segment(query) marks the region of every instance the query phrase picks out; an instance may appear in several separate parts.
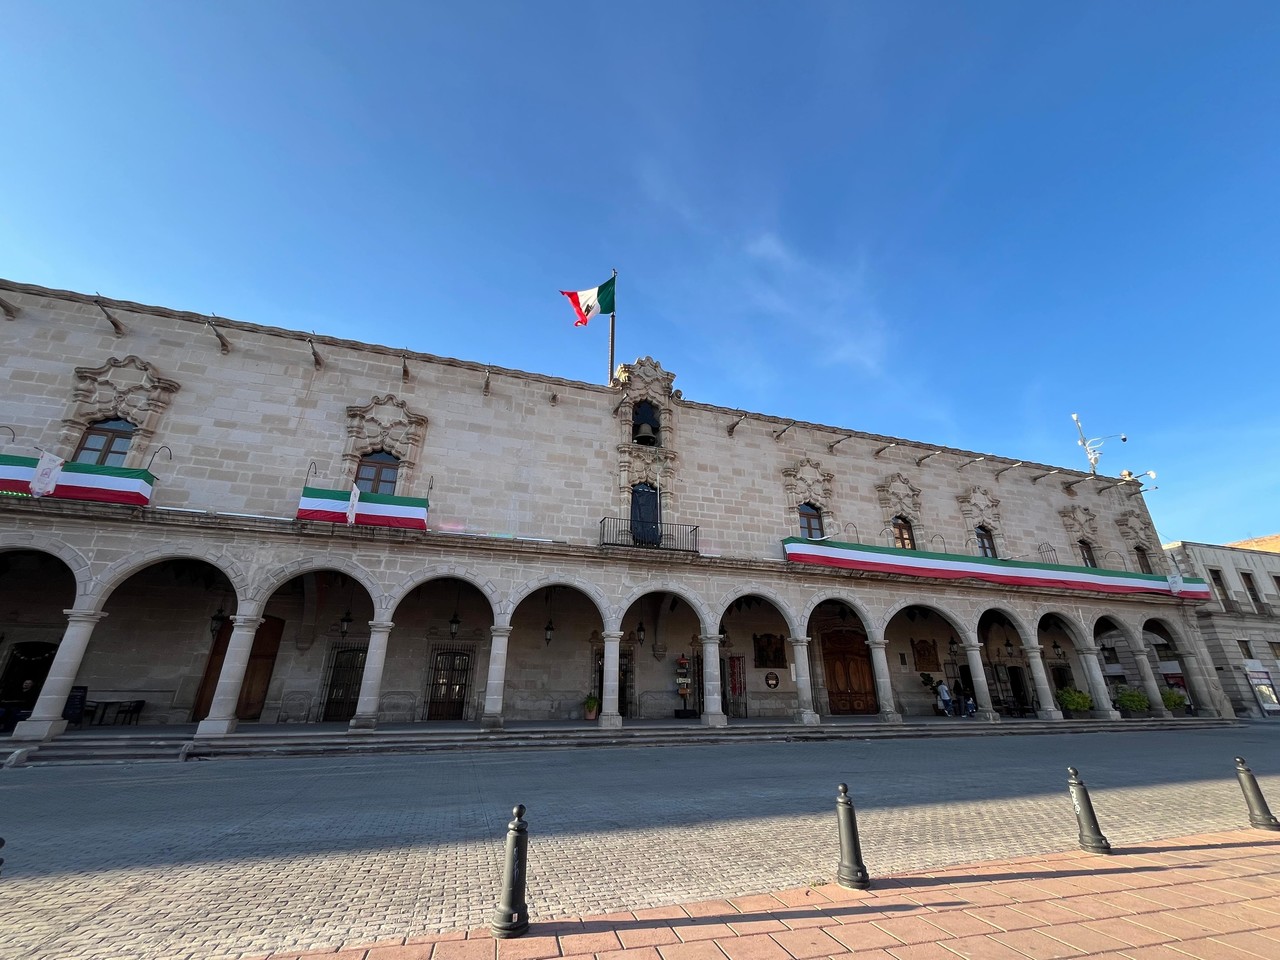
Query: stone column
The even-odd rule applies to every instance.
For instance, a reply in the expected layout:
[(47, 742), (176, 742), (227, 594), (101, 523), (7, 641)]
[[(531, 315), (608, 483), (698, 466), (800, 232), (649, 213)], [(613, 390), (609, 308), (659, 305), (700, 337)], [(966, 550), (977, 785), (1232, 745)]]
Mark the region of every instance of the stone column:
[(604, 646), (603, 651), (603, 671), (602, 706), (597, 725), (602, 728), (619, 729), (623, 726), (619, 708), (619, 696), (620, 676), (619, 672), (621, 631), (608, 631), (603, 633)]
[(509, 626), (492, 626), (491, 631), (491, 644), (490, 655), (481, 725), (485, 729), (501, 729), (503, 725), (503, 707), (506, 665), (509, 638), (512, 628)]
[(230, 618), (234, 624), (208, 716), (197, 725), (196, 737), (223, 736), (235, 731), (237, 725), (236, 710), (248, 661), (250, 656), (257, 628), (263, 622), (263, 618), (237, 615)]
[(1197, 717), (1216, 717), (1224, 715), (1214, 706), (1215, 697), (1199, 659), (1194, 652), (1182, 652), (1178, 658), (1190, 688), (1190, 693), (1194, 700)]
[(1170, 718), (1171, 714), (1164, 704), (1161, 694), (1161, 690), (1155, 678), (1145, 646), (1140, 641), (1131, 648), (1142, 683), (1151, 705), (1152, 712), (1157, 716), (1163, 718)]
[(1031, 672), (1039, 706), (1036, 712), (1037, 718), (1047, 720), (1063, 720), (1062, 711), (1057, 707), (1043, 662), (1042, 649), (1039, 644), (1024, 641), (1022, 646)]
[(722, 709), (721, 683), (719, 657), (720, 645), (722, 638), (718, 635), (704, 635), (699, 638), (703, 649), (703, 696), (704, 704), (701, 720), (703, 726), (717, 727), (728, 726), (728, 720)]
[(993, 708), (981, 653), (981, 644), (975, 636), (965, 636), (963, 646), (972, 678), (978, 718), (990, 722), (1000, 722), (1000, 716)]
[(1121, 716), (1111, 705), (1110, 692), (1105, 682), (1098, 656), (1098, 650), (1096, 646), (1079, 644), (1076, 649), (1087, 678), (1090, 693), (1094, 702), (1094, 707), (1090, 714), (1096, 718), (1118, 720)]
[(902, 723), (902, 715), (896, 711), (892, 684), (886, 652), (887, 642), (884, 638), (868, 639), (867, 644), (870, 655), (879, 708), (878, 714), (881, 722)]
[(795, 681), (797, 689), (798, 702), (797, 721), (805, 725), (817, 725), (821, 722), (818, 714), (814, 711), (809, 661), (809, 637), (789, 637), (788, 641), (791, 646), (792, 660), (795, 667)]
[(68, 623), (30, 718), (18, 723), (11, 735), (11, 740), (50, 740), (66, 730), (67, 722), (62, 716), (70, 690), (79, 671), (88, 642), (96, 625), (107, 614), (84, 611), (64, 610)]
[(390, 630), (395, 625), (392, 621), (369, 621), (370, 635), (364, 665), (356, 712), (349, 724), (349, 732), (371, 732), (376, 729), (380, 704), (382, 680)]

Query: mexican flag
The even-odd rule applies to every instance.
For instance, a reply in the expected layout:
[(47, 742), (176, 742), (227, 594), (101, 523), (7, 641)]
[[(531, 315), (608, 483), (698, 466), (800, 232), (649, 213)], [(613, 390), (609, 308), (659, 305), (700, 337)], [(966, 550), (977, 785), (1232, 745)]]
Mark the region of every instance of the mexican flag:
[(561, 290), (561, 294), (568, 298), (573, 306), (578, 318), (575, 322), (574, 326), (586, 326), (589, 320), (601, 313), (611, 314), (615, 312), (615, 291), (616, 275), (598, 287), (587, 290), (574, 292)]
[(0, 494), (57, 499), (101, 502), (141, 506), (149, 504), (156, 478), (147, 470), (118, 468), (71, 462), (61, 463), (60, 458), (45, 455), (40, 458), (0, 455)]
[(309, 487), (303, 488), (296, 519), (366, 526), (379, 526), (425, 530), (428, 507), (428, 499), (403, 497)]

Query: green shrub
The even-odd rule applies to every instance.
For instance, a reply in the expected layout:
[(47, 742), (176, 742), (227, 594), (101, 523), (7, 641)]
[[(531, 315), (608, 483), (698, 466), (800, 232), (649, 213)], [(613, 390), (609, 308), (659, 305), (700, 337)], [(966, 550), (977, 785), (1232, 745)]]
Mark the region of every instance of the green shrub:
[(1135, 712), (1142, 712), (1150, 710), (1150, 700), (1144, 692), (1126, 686), (1122, 686), (1116, 689), (1115, 698), (1116, 706), (1120, 709)]
[(1091, 709), (1093, 705), (1092, 699), (1088, 694), (1074, 688), (1068, 687), (1058, 691), (1056, 697), (1059, 706), (1063, 709), (1074, 711), (1086, 711)]
[(1180, 691), (1172, 688), (1165, 688), (1161, 693), (1162, 700), (1165, 707), (1173, 713), (1182, 709), (1187, 705), (1188, 701), (1187, 697)]

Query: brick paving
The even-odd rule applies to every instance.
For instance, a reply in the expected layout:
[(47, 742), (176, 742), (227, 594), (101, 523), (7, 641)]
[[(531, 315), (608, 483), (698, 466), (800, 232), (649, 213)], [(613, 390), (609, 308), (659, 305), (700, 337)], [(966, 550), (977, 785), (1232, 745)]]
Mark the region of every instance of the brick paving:
[[(20, 768), (0, 771), (0, 835), (8, 840), (0, 904), (0, 957), (27, 960), (110, 960), (117, 957), (175, 960), (299, 953), (349, 945), (352, 951), (446, 933), (460, 945), (432, 955), (433, 960), (465, 960), (485, 946), (457, 933), (487, 926), (498, 894), (503, 833), (514, 801), (530, 807), (530, 902), (536, 922), (563, 921), (582, 935), (579, 917), (618, 913), (650, 922), (675, 905), (717, 902), (772, 891), (823, 890), (835, 868), (834, 783), (849, 781), (872, 876), (904, 875), (996, 858), (1044, 857), (1074, 848), (1076, 831), (1066, 790), (1066, 766), (1080, 766), (1106, 834), (1118, 849), (1146, 848), (1152, 841), (1234, 830), (1248, 822), (1230, 758), (1245, 755), (1272, 801), (1280, 797), (1280, 737), (1264, 724), (1216, 730), (827, 743), (751, 743), (682, 747), (459, 752), (445, 755)], [(585, 939), (567, 945), (580, 954), (651, 948), (646, 960), (698, 960), (693, 946), (702, 942), (717, 960), (730, 956), (712, 943), (728, 928), (737, 939), (811, 929), (813, 917), (782, 920), (773, 909), (758, 917), (710, 920), (674, 932), (630, 926), (600, 950)], [(945, 917), (955, 939), (980, 935), (981, 911), (1005, 906), (971, 885), (969, 914)], [(1038, 902), (1047, 922), (1061, 898), (1048, 895)], [(672, 934), (689, 956), (666, 957)], [(1094, 905), (1090, 923), (1116, 919)], [(1126, 903), (1122, 892), (1112, 894), (1112, 909)]]
[(848, 890), (833, 884), (816, 884), (764, 894), (533, 923), (528, 934), (518, 939), (494, 940), (485, 927), (369, 944), (340, 945), (326, 951), (276, 953), (268, 960), (298, 960), (321, 957), (360, 960), (792, 960), (853, 956), (859, 960), (1063, 960), (1084, 957), (1118, 960), (1274, 960), (1280, 956), (1280, 835), (1252, 829), (1152, 842), (1104, 857), (1075, 850), (1056, 854), (990, 861), (875, 880), (869, 891)]

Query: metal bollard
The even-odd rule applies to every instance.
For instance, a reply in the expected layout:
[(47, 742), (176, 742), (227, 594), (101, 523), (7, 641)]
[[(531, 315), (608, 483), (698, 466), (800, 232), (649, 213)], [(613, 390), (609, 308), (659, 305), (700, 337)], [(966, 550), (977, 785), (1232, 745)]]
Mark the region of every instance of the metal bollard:
[(838, 786), (837, 809), (840, 850), (840, 858), (837, 874), (837, 882), (843, 887), (857, 889), (869, 889), (871, 884), (867, 870), (862, 858), (854, 808), (848, 794), (848, 786), (841, 782)]
[(1069, 777), (1068, 784), (1079, 828), (1079, 846), (1086, 851), (1101, 854), (1111, 854), (1111, 847), (1106, 837), (1102, 834), (1085, 784), (1080, 780), (1078, 770), (1073, 767), (1068, 767)]
[(501, 896), (490, 925), (493, 936), (498, 939), (517, 938), (529, 930), (528, 908), (525, 900), (526, 892), (527, 845), (528, 839), (526, 822), (522, 819), (526, 809), (522, 803), (513, 808), (513, 819), (509, 824), (505, 850), (505, 861)]
[[(3, 848), (5, 844), (4, 838), (0, 838), (0, 848)], [(4, 862), (4, 858), (0, 858), (0, 867), (2, 867)]]
[(1250, 825), (1255, 828), (1276, 831), (1280, 831), (1280, 823), (1271, 813), (1254, 775), (1242, 757), (1235, 757), (1236, 773), (1248, 807)]

